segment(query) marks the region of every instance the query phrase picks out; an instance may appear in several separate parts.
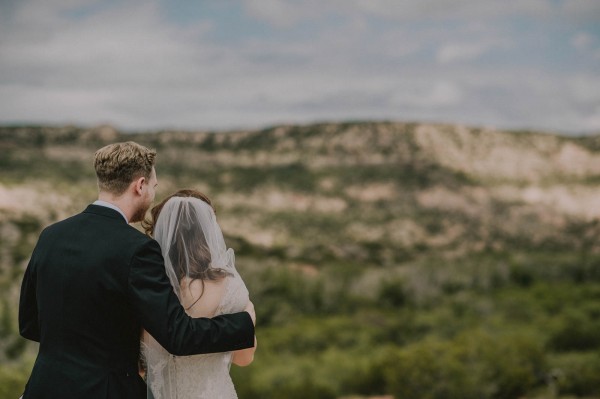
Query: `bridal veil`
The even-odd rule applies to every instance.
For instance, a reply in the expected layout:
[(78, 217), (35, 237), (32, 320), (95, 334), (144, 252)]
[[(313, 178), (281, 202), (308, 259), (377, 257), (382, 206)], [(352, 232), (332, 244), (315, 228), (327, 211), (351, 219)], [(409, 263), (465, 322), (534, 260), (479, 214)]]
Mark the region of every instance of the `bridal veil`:
[[(210, 205), (196, 197), (174, 197), (169, 199), (164, 205), (156, 221), (154, 228), (154, 237), (160, 245), (164, 259), (166, 271), (175, 292), (182, 303), (191, 281), (199, 281), (204, 285), (205, 281), (222, 279), (229, 276), (236, 276), (234, 251), (226, 247), (222, 232), (216, 220), (215, 212)], [(150, 337), (143, 344), (143, 351), (147, 367), (147, 380), (149, 397), (160, 399), (176, 398), (178, 389), (175, 364), (176, 358), (171, 355)], [(201, 295), (195, 301), (203, 299)]]

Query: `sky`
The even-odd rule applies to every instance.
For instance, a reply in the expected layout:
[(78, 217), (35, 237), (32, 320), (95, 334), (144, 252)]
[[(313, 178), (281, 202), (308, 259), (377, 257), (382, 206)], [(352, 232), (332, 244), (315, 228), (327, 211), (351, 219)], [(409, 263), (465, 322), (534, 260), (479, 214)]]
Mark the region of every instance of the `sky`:
[(130, 131), (169, 129), (202, 130), (254, 129), (281, 124), (304, 124), (329, 121), (388, 120), (403, 122), (438, 122), (503, 129), (529, 129), (576, 135), (600, 133), (600, 0), (135, 0), (0, 0), (0, 124), (70, 124), (88, 126), (107, 124)]

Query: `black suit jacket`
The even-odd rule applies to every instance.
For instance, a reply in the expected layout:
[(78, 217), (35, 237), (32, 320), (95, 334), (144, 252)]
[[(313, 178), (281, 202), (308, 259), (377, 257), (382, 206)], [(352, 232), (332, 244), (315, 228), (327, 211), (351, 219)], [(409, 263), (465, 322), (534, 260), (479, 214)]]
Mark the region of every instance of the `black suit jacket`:
[(24, 398), (97, 399), (146, 398), (146, 386), (138, 374), (138, 363), (141, 327), (145, 328), (165, 349), (176, 355), (187, 355), (235, 350), (252, 347), (254, 343), (254, 327), (248, 312), (221, 316), (210, 319), (189, 317), (180, 304), (166, 275), (160, 248), (157, 242), (127, 224), (123, 217), (116, 210), (91, 204), (84, 212), (46, 228), (41, 234), (25, 273), (21, 289), (19, 312), (20, 333), (25, 338), (40, 342), (39, 352), (24, 394)]

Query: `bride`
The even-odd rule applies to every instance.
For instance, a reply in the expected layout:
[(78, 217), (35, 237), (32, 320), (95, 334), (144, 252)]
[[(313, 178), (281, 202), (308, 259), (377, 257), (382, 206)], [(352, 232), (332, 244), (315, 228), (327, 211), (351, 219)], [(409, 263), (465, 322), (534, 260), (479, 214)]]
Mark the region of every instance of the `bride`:
[[(181, 190), (166, 198), (151, 210), (151, 220), (144, 222), (144, 229), (160, 243), (165, 263), (166, 271), (174, 290), (187, 313), (193, 317), (209, 317), (243, 310), (249, 301), (249, 293), (234, 264), (234, 254), (232, 249), (227, 249), (210, 200), (200, 192), (193, 190)], [(142, 335), (142, 355), (147, 367), (146, 374), (149, 398), (160, 399), (197, 399), (238, 398), (229, 373), (230, 365), (246, 366), (252, 362), (256, 345), (252, 348), (231, 352), (189, 356), (175, 356), (170, 354), (159, 345), (145, 330)]]

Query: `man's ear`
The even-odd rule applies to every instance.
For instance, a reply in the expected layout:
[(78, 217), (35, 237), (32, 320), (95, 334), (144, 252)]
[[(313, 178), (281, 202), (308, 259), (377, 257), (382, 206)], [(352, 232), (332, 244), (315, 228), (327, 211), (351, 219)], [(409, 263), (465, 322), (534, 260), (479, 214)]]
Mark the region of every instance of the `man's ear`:
[(146, 179), (145, 177), (141, 177), (134, 181), (134, 187), (136, 194), (141, 195), (143, 194), (143, 189), (145, 182), (146, 184)]

